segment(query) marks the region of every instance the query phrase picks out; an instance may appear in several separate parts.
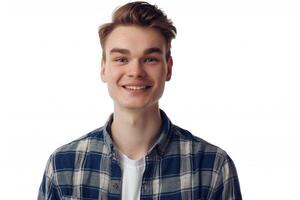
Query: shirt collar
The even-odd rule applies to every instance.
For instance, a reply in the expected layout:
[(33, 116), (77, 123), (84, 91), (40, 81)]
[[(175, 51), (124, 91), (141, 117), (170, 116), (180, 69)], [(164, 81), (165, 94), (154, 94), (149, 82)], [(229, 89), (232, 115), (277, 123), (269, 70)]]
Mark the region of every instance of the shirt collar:
[[(160, 130), (160, 134), (157, 140), (150, 150), (148, 151), (148, 155), (155, 151), (160, 155), (163, 155), (166, 150), (169, 143), (171, 139), (172, 133), (172, 124), (170, 120), (164, 111), (160, 109), (160, 112), (162, 120), (162, 124)], [(111, 136), (111, 126), (113, 119), (113, 112), (109, 117), (105, 125), (104, 126), (104, 140), (105, 144), (110, 148), (108, 148), (110, 153), (113, 152), (114, 152), (113, 149), (114, 147)]]

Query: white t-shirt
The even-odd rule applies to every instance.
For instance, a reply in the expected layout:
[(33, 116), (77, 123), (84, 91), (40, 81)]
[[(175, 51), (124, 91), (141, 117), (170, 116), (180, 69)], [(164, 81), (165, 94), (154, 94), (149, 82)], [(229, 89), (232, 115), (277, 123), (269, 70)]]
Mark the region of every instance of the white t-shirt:
[(140, 198), (141, 185), (144, 171), (145, 169), (145, 157), (144, 157), (139, 160), (133, 160), (129, 158), (124, 154), (122, 152), (118, 151), (120, 156), (120, 162), (123, 173), (122, 180), (122, 200), (139, 200)]

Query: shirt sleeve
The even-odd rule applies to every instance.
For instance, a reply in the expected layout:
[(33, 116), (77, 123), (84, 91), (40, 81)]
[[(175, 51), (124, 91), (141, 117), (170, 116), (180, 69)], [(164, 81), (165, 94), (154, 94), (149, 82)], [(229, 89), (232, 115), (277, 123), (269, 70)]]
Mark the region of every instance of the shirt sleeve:
[(226, 154), (226, 158), (223, 163), (217, 176), (216, 181), (216, 182), (212, 197), (212, 200), (242, 200), (242, 197), (236, 168), (231, 158), (227, 155)]
[(60, 200), (59, 193), (57, 188), (53, 181), (53, 176), (54, 178), (53, 171), (53, 166), (52, 157), (50, 157), (47, 163), (44, 173), (41, 185), (40, 186), (38, 194), (38, 200)]

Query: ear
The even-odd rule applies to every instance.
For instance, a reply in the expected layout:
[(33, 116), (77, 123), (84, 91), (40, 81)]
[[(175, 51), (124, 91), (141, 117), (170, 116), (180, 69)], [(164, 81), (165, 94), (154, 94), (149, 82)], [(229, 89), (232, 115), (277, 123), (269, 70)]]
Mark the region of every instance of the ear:
[(166, 81), (169, 81), (171, 79), (172, 73), (173, 61), (172, 56), (170, 56), (167, 61), (167, 72)]
[(100, 76), (102, 81), (105, 83), (106, 81), (106, 69), (105, 62), (102, 58), (101, 65)]

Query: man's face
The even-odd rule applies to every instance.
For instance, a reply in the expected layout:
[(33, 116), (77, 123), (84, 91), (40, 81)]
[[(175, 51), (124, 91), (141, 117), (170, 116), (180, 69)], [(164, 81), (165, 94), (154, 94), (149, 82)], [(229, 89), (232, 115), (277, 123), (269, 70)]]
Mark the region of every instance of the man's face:
[(117, 26), (110, 34), (107, 38), (105, 44), (105, 49), (106, 59), (102, 62), (101, 73), (102, 80), (107, 83), (109, 93), (114, 101), (114, 104), (120, 108), (135, 109), (141, 109), (153, 106), (158, 106), (158, 100), (163, 94), (165, 82), (170, 80), (172, 72), (172, 58), (166, 59), (166, 43), (164, 37), (156, 29), (136, 26)]

